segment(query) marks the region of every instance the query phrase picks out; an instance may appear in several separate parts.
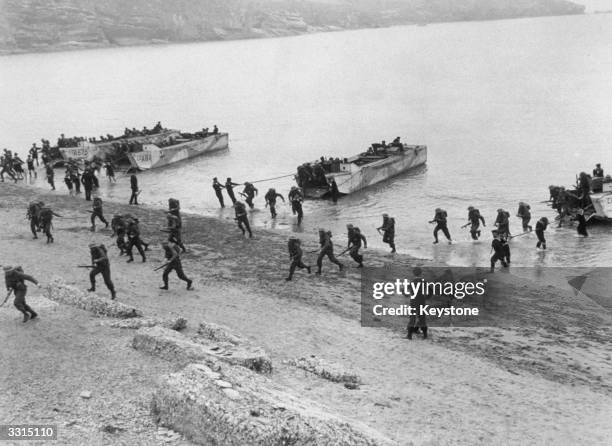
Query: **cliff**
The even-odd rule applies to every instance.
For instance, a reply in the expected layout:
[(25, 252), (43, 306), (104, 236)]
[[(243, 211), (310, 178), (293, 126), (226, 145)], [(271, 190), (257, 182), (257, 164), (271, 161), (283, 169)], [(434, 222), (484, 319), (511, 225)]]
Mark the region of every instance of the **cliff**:
[(582, 14), (585, 7), (563, 0), (242, 0), (0, 0), (0, 53), (25, 52), (172, 42), (203, 41), (294, 35), (312, 32), (446, 21), (481, 20), (551, 15)]

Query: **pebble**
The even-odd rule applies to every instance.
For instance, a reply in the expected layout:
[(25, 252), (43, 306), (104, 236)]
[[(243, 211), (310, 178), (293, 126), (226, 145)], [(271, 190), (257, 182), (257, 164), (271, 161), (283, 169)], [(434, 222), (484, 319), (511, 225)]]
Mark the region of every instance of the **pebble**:
[(84, 399), (90, 399), (92, 397), (92, 393), (89, 391), (83, 391), (80, 393), (80, 397)]
[(229, 388), (224, 388), (223, 391), (227, 397), (233, 400), (236, 400), (241, 399), (241, 396), (239, 392), (233, 389)]
[(226, 381), (220, 380), (216, 380), (215, 383), (218, 386), (224, 388), (230, 388), (232, 387), (231, 383), (230, 383)]

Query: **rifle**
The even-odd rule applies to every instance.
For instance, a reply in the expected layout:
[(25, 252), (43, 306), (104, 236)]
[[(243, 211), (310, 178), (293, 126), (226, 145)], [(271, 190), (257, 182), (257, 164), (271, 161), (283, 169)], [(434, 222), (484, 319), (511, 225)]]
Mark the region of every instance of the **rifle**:
[(169, 262), (167, 263), (162, 265), (154, 269), (154, 271), (157, 271), (168, 266), (171, 263)]
[(347, 248), (340, 254), (337, 256), (341, 256), (343, 255), (351, 249), (351, 247)]
[(465, 228), (470, 225), (471, 225), (471, 222), (466, 223), (465, 225), (461, 226), (461, 229)]
[(95, 266), (91, 265), (77, 265), (78, 268), (91, 268), (91, 269), (95, 268)]
[(4, 300), (0, 306), (1, 308), (4, 305), (9, 298), (13, 291), (12, 287), (8, 292)]
[(507, 237), (510, 239), (512, 239), (513, 238), (522, 236), (530, 233), (532, 231), (525, 231), (527, 232), (523, 232), (523, 233), (512, 236)]

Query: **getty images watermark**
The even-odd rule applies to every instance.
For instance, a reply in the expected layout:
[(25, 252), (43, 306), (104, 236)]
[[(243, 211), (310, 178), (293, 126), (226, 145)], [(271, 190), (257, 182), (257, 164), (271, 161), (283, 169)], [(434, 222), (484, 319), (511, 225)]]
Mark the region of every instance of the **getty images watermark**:
[(477, 326), (500, 327), (524, 327), (528, 325), (579, 325), (584, 324), (584, 314), (589, 313), (589, 323), (606, 325), (612, 318), (612, 300), (608, 291), (612, 286), (612, 268), (511, 268), (490, 274), (488, 268), (468, 267), (425, 267), (419, 268), (395, 266), (377, 268), (363, 268), (361, 282), (361, 324), (365, 326), (406, 328), (408, 324), (434, 326), (473, 327)]

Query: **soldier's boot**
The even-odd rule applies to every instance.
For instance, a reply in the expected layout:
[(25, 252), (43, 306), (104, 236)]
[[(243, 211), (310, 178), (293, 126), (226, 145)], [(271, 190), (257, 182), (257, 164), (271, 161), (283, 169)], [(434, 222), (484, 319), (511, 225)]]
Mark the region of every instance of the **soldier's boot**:
[(190, 278), (187, 282), (186, 290), (187, 288), (187, 290), (191, 290), (192, 288), (192, 284), (193, 282)]
[(408, 327), (407, 339), (412, 339), (412, 335), (414, 331), (414, 327)]
[(421, 329), (423, 333), (423, 339), (427, 339), (428, 337), (428, 327), (421, 327)]
[(30, 319), (30, 315), (28, 313), (24, 312), (23, 321), (24, 323), (28, 321)]

